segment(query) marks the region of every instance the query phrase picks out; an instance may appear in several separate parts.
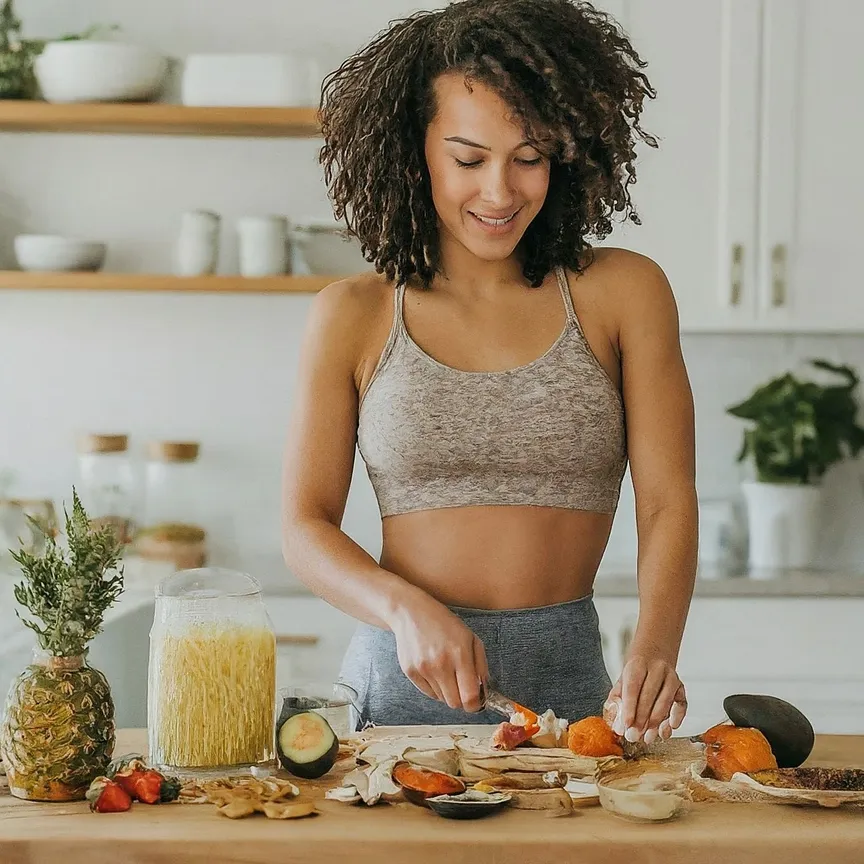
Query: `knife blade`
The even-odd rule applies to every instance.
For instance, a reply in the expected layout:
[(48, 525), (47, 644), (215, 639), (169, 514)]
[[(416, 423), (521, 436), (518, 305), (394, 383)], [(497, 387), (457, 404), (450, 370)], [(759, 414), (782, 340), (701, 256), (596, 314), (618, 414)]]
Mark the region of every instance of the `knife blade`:
[(480, 686), (481, 708), (484, 710), (491, 710), (509, 719), (514, 713), (526, 710), (523, 706), (492, 688), (487, 684), (482, 681)]

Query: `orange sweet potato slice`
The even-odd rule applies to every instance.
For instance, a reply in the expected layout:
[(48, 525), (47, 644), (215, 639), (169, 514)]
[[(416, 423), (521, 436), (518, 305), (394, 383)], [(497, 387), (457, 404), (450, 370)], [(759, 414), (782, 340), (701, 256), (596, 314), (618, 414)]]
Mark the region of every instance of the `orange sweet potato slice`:
[(394, 766), (392, 774), (393, 780), (402, 788), (405, 798), (415, 804), (425, 804), (426, 799), (439, 795), (463, 793), (466, 789), (464, 782), (458, 778), (448, 774), (421, 767), (402, 761)]

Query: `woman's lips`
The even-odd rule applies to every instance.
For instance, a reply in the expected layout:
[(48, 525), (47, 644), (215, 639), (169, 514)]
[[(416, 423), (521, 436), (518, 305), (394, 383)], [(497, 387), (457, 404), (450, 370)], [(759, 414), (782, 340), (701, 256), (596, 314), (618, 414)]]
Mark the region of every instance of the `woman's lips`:
[(491, 217), (485, 214), (478, 214), (472, 211), (468, 211), (474, 224), (480, 228), (485, 233), (495, 235), (502, 235), (510, 232), (514, 226), (518, 215), (522, 208), (521, 207), (507, 217), (503, 218), (499, 218)]

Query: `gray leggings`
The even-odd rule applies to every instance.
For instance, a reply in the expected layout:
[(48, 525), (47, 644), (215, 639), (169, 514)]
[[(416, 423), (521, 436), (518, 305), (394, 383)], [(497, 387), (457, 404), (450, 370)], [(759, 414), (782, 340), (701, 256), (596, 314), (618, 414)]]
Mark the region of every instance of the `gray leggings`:
[[(602, 655), (597, 613), (591, 595), (577, 600), (543, 607), (509, 610), (484, 610), (449, 606), (484, 643), (490, 671), (490, 684), (506, 696), (539, 712), (552, 708), (557, 716), (572, 721), (599, 714), (612, 685)], [(504, 718), (489, 711), (473, 714), (449, 708), (445, 703), (427, 697), (404, 675), (398, 662), (395, 639), (392, 633), (361, 622), (344, 657), (340, 678), (359, 693), (359, 729), (368, 724), (387, 725), (498, 723)]]

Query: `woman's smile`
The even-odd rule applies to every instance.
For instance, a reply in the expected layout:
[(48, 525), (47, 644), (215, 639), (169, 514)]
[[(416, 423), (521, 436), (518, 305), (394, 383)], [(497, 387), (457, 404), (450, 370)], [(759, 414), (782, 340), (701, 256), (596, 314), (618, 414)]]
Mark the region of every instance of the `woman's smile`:
[(523, 208), (520, 207), (514, 211), (511, 211), (508, 215), (500, 216), (490, 215), (484, 212), (468, 211), (471, 221), (474, 226), (486, 235), (497, 236), (509, 234), (517, 228), (517, 217)]

